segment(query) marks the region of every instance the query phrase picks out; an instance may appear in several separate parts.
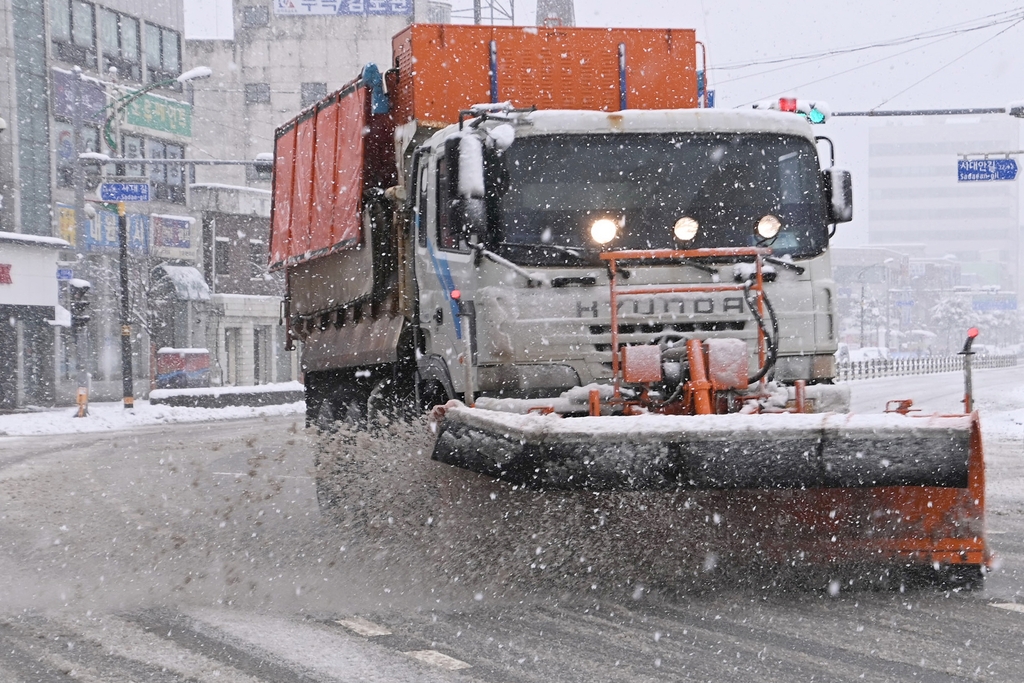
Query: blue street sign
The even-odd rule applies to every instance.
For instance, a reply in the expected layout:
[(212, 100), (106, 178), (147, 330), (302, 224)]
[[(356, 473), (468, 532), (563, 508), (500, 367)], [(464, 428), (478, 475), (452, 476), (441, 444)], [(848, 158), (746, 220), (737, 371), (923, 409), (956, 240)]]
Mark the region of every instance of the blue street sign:
[(116, 182), (112, 183), (101, 183), (99, 191), (101, 201), (111, 202), (150, 201), (150, 185), (147, 183), (123, 183)]
[(57, 268), (57, 281), (68, 281), (73, 279), (73, 268)]
[(958, 182), (971, 181), (1015, 180), (1018, 168), (1015, 160), (1007, 158), (998, 158), (996, 159), (973, 159), (969, 160), (963, 159), (958, 161)]

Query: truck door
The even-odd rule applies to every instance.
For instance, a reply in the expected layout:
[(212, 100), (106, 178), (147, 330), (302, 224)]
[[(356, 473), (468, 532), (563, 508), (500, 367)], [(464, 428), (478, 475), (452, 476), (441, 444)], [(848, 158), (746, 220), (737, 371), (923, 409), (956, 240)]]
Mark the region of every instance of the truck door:
[(454, 194), (449, 169), (451, 158), (442, 147), (423, 159), (419, 169), (416, 212), (417, 244), (416, 273), (419, 292), (419, 320), (424, 339), (426, 355), (444, 363), (456, 391), (463, 391), (464, 369), (458, 359), (464, 350), (467, 320), (459, 317), (458, 296), (464, 302), (472, 302), (475, 286), (474, 256), (455, 222), (451, 209), (451, 200)]

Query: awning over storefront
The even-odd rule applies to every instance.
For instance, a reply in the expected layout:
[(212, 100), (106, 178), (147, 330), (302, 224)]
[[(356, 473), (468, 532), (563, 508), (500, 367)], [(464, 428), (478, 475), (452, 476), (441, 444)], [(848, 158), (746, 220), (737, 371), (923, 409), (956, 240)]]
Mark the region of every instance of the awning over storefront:
[(210, 289), (199, 270), (190, 266), (177, 266), (162, 264), (153, 269), (154, 289), (158, 294), (170, 297), (182, 301), (210, 301)]

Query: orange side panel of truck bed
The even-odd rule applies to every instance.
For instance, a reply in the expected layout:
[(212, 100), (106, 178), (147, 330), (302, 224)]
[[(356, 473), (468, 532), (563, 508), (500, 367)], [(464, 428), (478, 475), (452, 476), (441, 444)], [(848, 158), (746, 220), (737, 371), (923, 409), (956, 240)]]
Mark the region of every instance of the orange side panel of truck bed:
[(368, 114), (366, 89), (357, 82), (330, 96), (277, 130), (271, 224), (271, 269), (307, 260), (358, 244), (361, 236), (361, 201), (366, 174), (364, 152)]
[[(517, 107), (614, 111), (624, 108), (635, 109), (695, 108), (697, 104), (695, 33), (689, 29), (611, 29), (547, 27), (505, 27), (425, 24), (410, 26), (393, 38), (393, 54), (399, 71), (397, 91), (391, 93), (398, 125), (414, 119), (424, 122), (458, 122), (459, 112), (474, 104), (509, 101)], [(491, 63), (498, 65), (496, 74), (491, 73)]]

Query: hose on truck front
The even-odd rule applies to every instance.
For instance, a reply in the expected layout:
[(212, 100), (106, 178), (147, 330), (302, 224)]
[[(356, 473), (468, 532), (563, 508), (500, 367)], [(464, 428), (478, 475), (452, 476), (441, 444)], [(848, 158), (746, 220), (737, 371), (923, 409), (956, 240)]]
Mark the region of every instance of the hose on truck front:
[(767, 295), (762, 289), (760, 295), (765, 305), (771, 325), (771, 331), (766, 329), (764, 320), (758, 309), (757, 300), (752, 291), (753, 281), (748, 279), (744, 286), (744, 294), (748, 307), (764, 336), (767, 344), (767, 354), (764, 365), (747, 380), (749, 384), (758, 383), (774, 367), (778, 356), (778, 342), (779, 332), (777, 316)]

